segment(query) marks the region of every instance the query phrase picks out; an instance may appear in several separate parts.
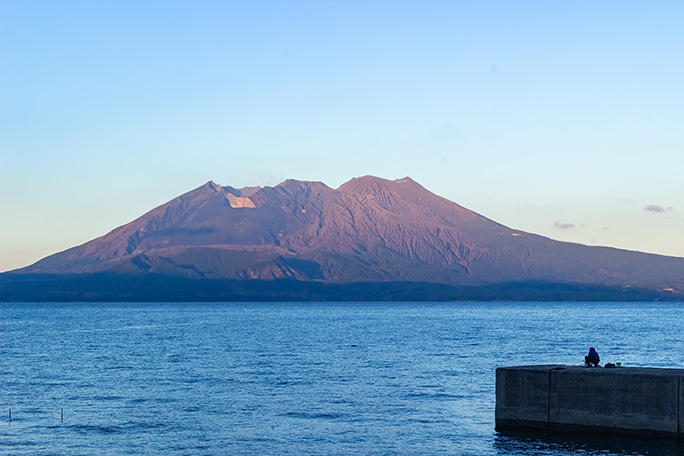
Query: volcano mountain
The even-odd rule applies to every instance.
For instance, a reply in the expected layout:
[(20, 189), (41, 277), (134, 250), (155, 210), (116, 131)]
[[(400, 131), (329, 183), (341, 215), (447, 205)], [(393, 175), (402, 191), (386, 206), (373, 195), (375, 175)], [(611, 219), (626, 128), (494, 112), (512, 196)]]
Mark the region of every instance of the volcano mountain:
[(87, 243), (50, 256), (24, 268), (0, 275), (0, 300), (251, 300), (498, 299), (684, 299), (684, 259), (617, 249), (561, 242), (507, 227), (426, 190), (409, 177), (392, 181), (365, 175), (333, 189), (320, 182), (286, 181), (274, 187), (235, 188), (210, 182), (152, 210), (137, 219)]

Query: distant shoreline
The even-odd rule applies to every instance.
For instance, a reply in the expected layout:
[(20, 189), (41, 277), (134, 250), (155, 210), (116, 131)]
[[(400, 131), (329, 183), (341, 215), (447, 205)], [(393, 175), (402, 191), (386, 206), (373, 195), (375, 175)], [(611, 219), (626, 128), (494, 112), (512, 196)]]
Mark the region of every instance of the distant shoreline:
[(684, 301), (684, 296), (670, 292), (647, 289), (541, 282), (512, 282), (472, 286), (417, 282), (380, 282), (328, 283), (312, 281), (280, 280), (237, 280), (191, 279), (166, 276), (127, 276), (104, 274), (45, 275), (0, 273), (0, 302), (228, 302), (291, 301), (295, 302), (414, 301), (420, 302), (441, 301), (528, 301), (532, 302), (559, 301)]

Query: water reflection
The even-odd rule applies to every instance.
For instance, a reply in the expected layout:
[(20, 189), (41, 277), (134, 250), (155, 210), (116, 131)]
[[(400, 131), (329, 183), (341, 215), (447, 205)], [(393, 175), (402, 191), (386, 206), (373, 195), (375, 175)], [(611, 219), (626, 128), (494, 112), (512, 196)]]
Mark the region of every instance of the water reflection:
[(629, 436), (616, 436), (585, 434), (536, 431), (506, 431), (496, 433), (494, 440), (494, 447), (497, 454), (509, 456), (516, 455), (551, 455), (555, 456), (568, 455), (623, 455), (646, 456), (684, 456), (684, 442), (670, 439), (641, 438)]

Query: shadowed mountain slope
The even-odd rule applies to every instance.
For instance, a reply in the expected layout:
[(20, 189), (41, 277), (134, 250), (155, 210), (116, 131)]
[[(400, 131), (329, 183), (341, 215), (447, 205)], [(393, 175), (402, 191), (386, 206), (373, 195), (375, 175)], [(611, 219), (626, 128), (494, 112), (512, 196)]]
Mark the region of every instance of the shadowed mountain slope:
[(559, 242), (533, 234), (513, 230), (430, 192), (408, 177), (393, 181), (368, 176), (353, 179), (334, 190), (319, 182), (286, 181), (274, 187), (235, 189), (210, 182), (150, 211), (141, 217), (85, 244), (50, 256), (13, 274), (103, 274), (145, 277), (164, 276), (228, 280), (262, 280), (289, 279), (298, 281), (331, 283), (424, 282), (454, 286), (478, 286), (496, 283), (521, 283), (542, 282), (664, 290), (668, 293), (681, 294), (684, 289), (684, 259), (615, 249)]

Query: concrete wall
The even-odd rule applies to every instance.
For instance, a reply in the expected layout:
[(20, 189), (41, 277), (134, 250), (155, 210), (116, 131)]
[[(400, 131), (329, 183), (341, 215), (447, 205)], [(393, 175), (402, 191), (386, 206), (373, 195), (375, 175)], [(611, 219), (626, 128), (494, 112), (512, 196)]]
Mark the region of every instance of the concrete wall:
[(626, 367), (612, 369), (550, 365), (499, 368), (496, 372), (496, 428), (532, 428), (563, 431), (581, 431), (675, 437), (684, 436), (684, 370), (678, 369), (631, 368)]

